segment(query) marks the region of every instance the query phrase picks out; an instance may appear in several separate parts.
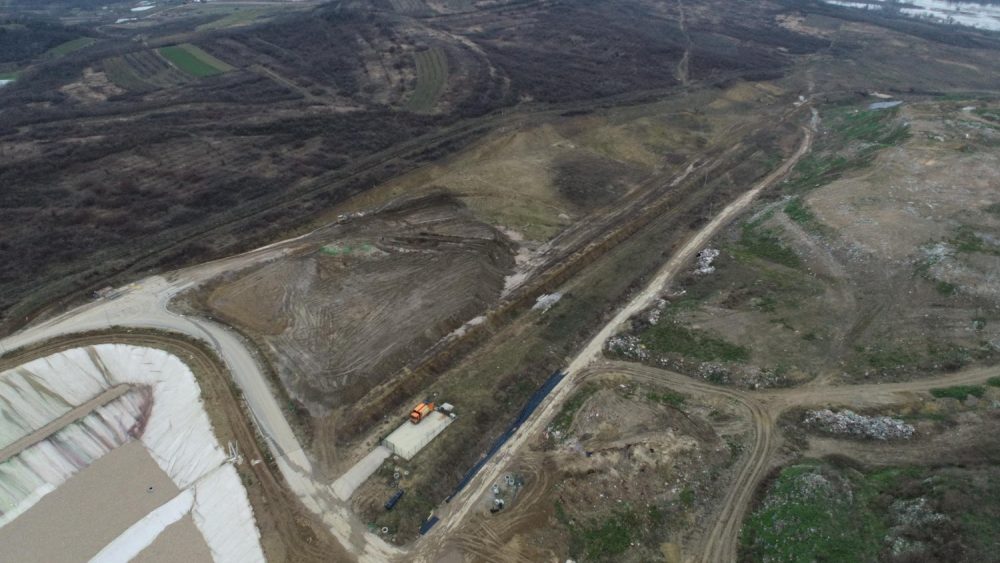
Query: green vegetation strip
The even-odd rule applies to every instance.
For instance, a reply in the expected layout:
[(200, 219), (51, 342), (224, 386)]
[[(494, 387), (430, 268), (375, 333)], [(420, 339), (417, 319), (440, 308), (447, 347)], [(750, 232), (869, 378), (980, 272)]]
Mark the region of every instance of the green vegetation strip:
[(665, 391), (661, 393), (653, 392), (647, 393), (647, 399), (653, 402), (674, 407), (677, 408), (683, 405), (685, 401), (685, 397), (678, 393), (671, 391)]
[(606, 518), (588, 523), (571, 522), (562, 505), (557, 501), (555, 505), (556, 519), (570, 531), (570, 556), (590, 561), (606, 560), (624, 553), (638, 536), (646, 520), (655, 523), (663, 518), (655, 508), (650, 510), (648, 515), (645, 519), (627, 505), (617, 509)]
[(97, 42), (97, 39), (89, 37), (80, 37), (61, 44), (49, 50), (46, 54), (46, 56), (58, 58), (87, 47)]
[(435, 47), (416, 53), (415, 60), (417, 79), (415, 88), (406, 103), (407, 109), (416, 112), (425, 112), (433, 110), (447, 80), (448, 72), (447, 57), (442, 49)]
[(134, 91), (143, 91), (151, 89), (153, 87), (141, 78), (133, 69), (131, 65), (121, 56), (116, 56), (104, 60), (102, 64), (107, 77), (116, 85), (127, 90)]
[(657, 324), (652, 326), (641, 335), (641, 341), (649, 350), (661, 353), (672, 353), (704, 361), (717, 361), (740, 362), (748, 360), (750, 355), (747, 349), (718, 338), (699, 330), (690, 329), (668, 319), (664, 319)]
[(234, 70), (232, 66), (216, 58), (197, 47), (190, 44), (182, 44), (158, 49), (159, 53), (178, 68), (191, 76), (200, 77), (206, 77)]
[(765, 260), (791, 268), (798, 268), (801, 264), (801, 258), (779, 238), (777, 230), (760, 226), (763, 220), (745, 224), (742, 229), (741, 237), (735, 252), (736, 256), (745, 260), (753, 257)]
[(567, 432), (572, 423), (576, 413), (590, 397), (596, 393), (599, 389), (598, 385), (588, 384), (575, 392), (564, 404), (562, 408), (555, 418), (550, 426), (551, 430), (561, 432)]
[(860, 110), (849, 108), (836, 108), (823, 113), (823, 120), (831, 134), (823, 137), (811, 153), (798, 162), (790, 179), (784, 182), (783, 188), (786, 193), (799, 194), (834, 181), (847, 171), (868, 166), (879, 150), (900, 144), (910, 137), (909, 127), (898, 120), (898, 108), (886, 110)]
[(235, 27), (249, 25), (272, 14), (275, 11), (268, 9), (245, 9), (237, 7), (235, 11), (216, 20), (201, 25), (197, 27), (198, 31)]
[(948, 242), (952, 245), (960, 252), (977, 253), (982, 253), (1000, 255), (1000, 247), (991, 243), (983, 238), (971, 227), (967, 225), (961, 225), (955, 231), (955, 236)]
[(959, 385), (950, 387), (930, 389), (930, 393), (937, 398), (954, 398), (959, 400), (963, 400), (970, 395), (980, 398), (985, 394), (985, 387), (977, 385)]

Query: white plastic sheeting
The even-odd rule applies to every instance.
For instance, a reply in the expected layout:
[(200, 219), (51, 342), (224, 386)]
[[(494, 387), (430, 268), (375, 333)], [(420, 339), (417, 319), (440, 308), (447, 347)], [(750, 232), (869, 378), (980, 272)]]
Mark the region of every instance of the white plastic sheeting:
[(151, 545), (165, 529), (185, 516), (192, 508), (194, 501), (194, 494), (189, 490), (185, 490), (169, 501), (148, 514), (130, 527), (110, 543), (105, 546), (98, 554), (91, 559), (89, 563), (118, 563), (128, 561), (134, 558), (142, 551)]
[(26, 449), (0, 466), (0, 527), (15, 518), (76, 473), (113, 449), (127, 442), (141, 425), (141, 415), (149, 406), (149, 394), (140, 389), (134, 389), (121, 397), (97, 409), (76, 423), (67, 426), (49, 438)]
[[(106, 344), (83, 349), (67, 350), (0, 374), (0, 394), (4, 415), (0, 420), (0, 438), (14, 436), (9, 443), (117, 384), (132, 384), (136, 389), (26, 450), (0, 466), (0, 526), (86, 466), (105, 453), (137, 435), (164, 473), (182, 490), (194, 490), (192, 515), (216, 561), (254, 562), (264, 560), (250, 505), (238, 474), (215, 439), (194, 375), (180, 359), (162, 350), (117, 344)], [(121, 545), (133, 545), (126, 537)]]
[(224, 462), (227, 457), (217, 443), (200, 397), (200, 390), (189, 368), (176, 357), (162, 350), (120, 345), (98, 345), (95, 349), (101, 361), (113, 378), (120, 379), (116, 382), (148, 385), (153, 389), (154, 407), (141, 439), (159, 465), (182, 490)]
[(230, 464), (226, 464), (202, 479), (195, 485), (195, 501), (192, 513), (195, 524), (201, 531), (216, 563), (240, 563), (264, 560), (259, 544), (257, 531), (253, 517), (253, 513), (241, 481), (234, 466)]
[(85, 350), (76, 349), (65, 352), (61, 355), (51, 356), (30, 362), (16, 369), (0, 374), (0, 449), (61, 416), (76, 406), (98, 395), (105, 389), (111, 386), (89, 358)]

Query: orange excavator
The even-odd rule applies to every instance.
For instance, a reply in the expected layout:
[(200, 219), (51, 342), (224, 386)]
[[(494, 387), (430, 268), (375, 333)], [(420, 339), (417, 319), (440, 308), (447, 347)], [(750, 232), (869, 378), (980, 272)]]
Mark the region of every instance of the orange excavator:
[(417, 424), (425, 417), (434, 411), (435, 404), (431, 403), (423, 402), (413, 408), (410, 414), (410, 420), (412, 424)]

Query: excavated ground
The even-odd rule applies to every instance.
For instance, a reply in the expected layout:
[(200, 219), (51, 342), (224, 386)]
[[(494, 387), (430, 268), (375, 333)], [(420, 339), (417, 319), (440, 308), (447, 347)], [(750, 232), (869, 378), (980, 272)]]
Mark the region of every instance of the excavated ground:
[(322, 416), (337, 407), (357, 400), (419, 353), (482, 312), (501, 295), (504, 276), (514, 264), (506, 236), (473, 218), (463, 206), (446, 196), (430, 196), (325, 229), (313, 235), (287, 257), (229, 276), (210, 285), (201, 295), (207, 310), (259, 341), (274, 360), (278, 376), (291, 399), (307, 408), (313, 416)]

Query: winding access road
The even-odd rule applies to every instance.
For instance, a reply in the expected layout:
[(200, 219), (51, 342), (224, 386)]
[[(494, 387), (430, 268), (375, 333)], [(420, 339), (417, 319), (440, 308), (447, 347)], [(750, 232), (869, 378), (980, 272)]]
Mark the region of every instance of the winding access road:
[[(170, 311), (169, 304), (180, 293), (224, 273), (280, 257), (294, 250), (297, 241), (307, 238), (309, 234), (245, 253), (159, 276), (153, 276), (121, 289), (116, 298), (97, 300), (33, 325), (0, 340), (0, 353), (36, 345), (70, 335), (109, 329), (128, 332), (130, 328), (156, 330), (181, 334), (207, 342), (222, 358), (242, 392), (253, 419), (276, 460), (289, 487), (304, 504), (324, 521), (343, 546), (363, 561), (412, 560), (433, 559), (435, 542), (419, 542), (410, 550), (403, 550), (382, 541), (374, 541), (344, 503), (337, 498), (330, 486), (314, 480), (311, 464), (288, 421), (253, 348), (231, 329), (211, 320)], [(786, 174), (810, 148), (818, 115), (813, 111), (812, 124), (803, 128), (803, 140), (797, 151), (778, 168), (729, 205), (684, 245), (659, 272), (646, 289), (633, 299), (597, 334), (570, 365), (568, 377), (462, 495), (455, 500), (443, 514), (443, 535), (459, 526), (468, 512), (527, 439), (541, 430), (554, 413), (587, 365), (599, 358), (605, 340), (618, 331), (630, 316), (646, 307), (687, 262), (726, 224), (747, 208), (756, 196)]]
[[(446, 536), (461, 527), (469, 512), (489, 490), (491, 486), (509, 466), (512, 459), (528, 440), (542, 431), (587, 374), (588, 367), (601, 358), (605, 342), (612, 336), (621, 331), (629, 318), (651, 305), (674, 278), (708, 242), (730, 222), (746, 210), (759, 194), (787, 175), (792, 169), (810, 150), (819, 121), (818, 111), (810, 107), (811, 117), (809, 124), (802, 127), (803, 137), (796, 151), (777, 168), (728, 205), (684, 244), (661, 268), (645, 288), (627, 303), (587, 344), (569, 364), (566, 370), (567, 377), (560, 382), (529, 419), (470, 483), (440, 514), (442, 521), (435, 535)], [(418, 546), (413, 561), (434, 561), (443, 542), (438, 541)], [(746, 492), (736, 488), (732, 494), (748, 500), (753, 491), (751, 486)], [(729, 533), (733, 525), (727, 524), (718, 533)], [(770, 445), (764, 444), (762, 454), (766, 454)], [(760, 428), (766, 427), (766, 420), (762, 418)], [(709, 559), (722, 562), (728, 559)]]

